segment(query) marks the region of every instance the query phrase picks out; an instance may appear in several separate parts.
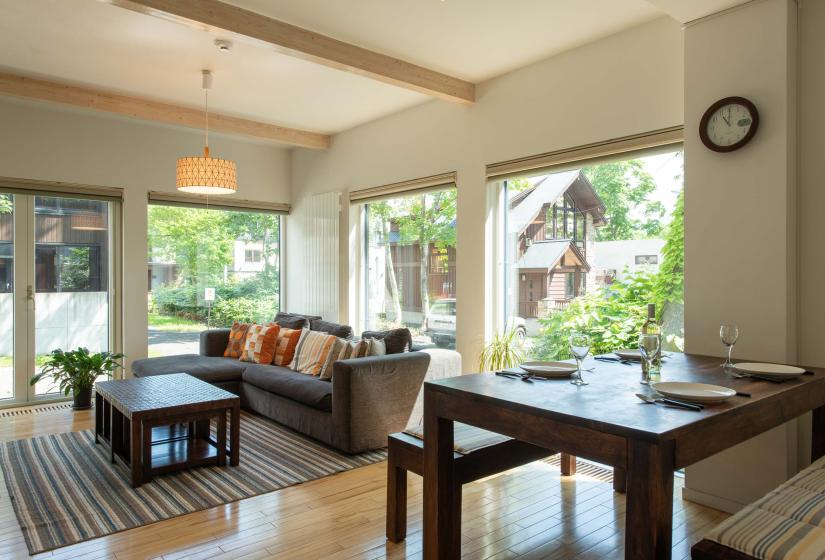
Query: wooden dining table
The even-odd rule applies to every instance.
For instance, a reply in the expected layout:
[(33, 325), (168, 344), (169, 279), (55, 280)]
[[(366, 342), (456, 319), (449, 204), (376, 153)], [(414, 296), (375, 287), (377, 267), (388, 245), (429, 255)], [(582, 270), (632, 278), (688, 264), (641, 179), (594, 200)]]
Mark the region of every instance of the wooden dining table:
[(721, 368), (721, 358), (686, 354), (671, 354), (662, 365), (662, 380), (708, 383), (732, 388), (751, 396), (735, 396), (722, 403), (708, 404), (700, 412), (643, 403), (635, 393), (653, 393), (650, 387), (640, 384), (640, 365), (587, 360), (586, 367), (596, 367), (583, 375), (590, 385), (577, 387), (565, 379), (527, 382), (490, 373), (472, 374), (429, 382), (424, 384), (424, 559), (459, 559), (461, 546), (460, 499), (456, 498), (453, 462), (453, 422), (469, 424), (542, 447), (614, 466), (614, 477), (626, 478), (625, 559), (670, 559), (672, 544), (673, 500), (673, 473), (813, 410), (812, 460), (825, 454), (825, 369), (807, 368), (808, 374), (780, 383), (750, 378), (738, 379)]

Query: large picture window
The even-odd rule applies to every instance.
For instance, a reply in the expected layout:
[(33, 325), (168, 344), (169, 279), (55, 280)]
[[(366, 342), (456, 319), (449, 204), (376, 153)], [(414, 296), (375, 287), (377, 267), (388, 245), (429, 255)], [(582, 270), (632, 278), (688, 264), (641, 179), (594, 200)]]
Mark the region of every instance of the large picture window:
[(442, 190), (397, 197), (365, 204), (366, 241), (365, 246), (365, 306), (364, 326), (371, 331), (403, 326), (410, 328), (416, 345), (432, 345), (455, 349), (456, 329), (456, 188), (447, 188)]
[(272, 320), (279, 309), (280, 281), (280, 215), (262, 212), (184, 207), (152, 203), (148, 211), (149, 314), (149, 357), (198, 352), (199, 333), (207, 328), (230, 327), (234, 320), (249, 322), (266, 322)]
[(646, 303), (657, 304), (657, 317), (664, 326), (663, 347), (670, 350), (683, 349), (683, 268), (684, 264), (682, 155), (677, 146), (670, 152), (659, 149), (653, 155), (635, 154), (632, 159), (608, 161), (573, 169), (511, 177), (502, 181), (501, 211), (499, 219), (503, 250), (500, 281), (502, 299), (500, 329), (515, 329), (529, 359), (569, 359), (568, 338), (573, 329), (590, 333), (595, 354), (635, 346), (639, 328), (646, 319)]

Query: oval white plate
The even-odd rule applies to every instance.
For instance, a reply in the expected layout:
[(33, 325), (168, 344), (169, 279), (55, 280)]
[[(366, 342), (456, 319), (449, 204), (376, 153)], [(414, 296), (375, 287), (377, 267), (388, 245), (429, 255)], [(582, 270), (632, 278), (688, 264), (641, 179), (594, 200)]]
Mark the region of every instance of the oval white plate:
[(625, 360), (641, 361), (641, 355), (639, 349), (623, 349), (621, 350), (614, 351), (614, 354)]
[(747, 373), (751, 373), (770, 377), (781, 378), (793, 378), (798, 377), (804, 374), (805, 370), (797, 367), (779, 364), (767, 363), (738, 363), (734, 365), (734, 369)]
[(659, 382), (650, 384), (652, 388), (667, 397), (688, 401), (708, 403), (715, 403), (724, 401), (736, 394), (735, 390), (725, 387), (714, 385), (701, 383), (679, 382)]
[(568, 377), (577, 370), (575, 365), (563, 362), (528, 362), (520, 364), (521, 368), (531, 374), (544, 377)]

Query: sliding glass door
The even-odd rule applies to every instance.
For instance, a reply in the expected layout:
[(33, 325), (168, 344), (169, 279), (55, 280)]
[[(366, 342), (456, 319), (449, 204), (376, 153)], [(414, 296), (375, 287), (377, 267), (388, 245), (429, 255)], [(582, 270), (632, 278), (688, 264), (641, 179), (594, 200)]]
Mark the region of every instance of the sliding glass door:
[(0, 321), (5, 336), (0, 338), (0, 406), (60, 397), (55, 386), (46, 380), (30, 387), (29, 380), (42, 366), (48, 355), (55, 349), (72, 350), (83, 346), (93, 351), (114, 349), (114, 294), (110, 288), (115, 270), (112, 255), (116, 205), (111, 201), (26, 194), (2, 194), (0, 198)]

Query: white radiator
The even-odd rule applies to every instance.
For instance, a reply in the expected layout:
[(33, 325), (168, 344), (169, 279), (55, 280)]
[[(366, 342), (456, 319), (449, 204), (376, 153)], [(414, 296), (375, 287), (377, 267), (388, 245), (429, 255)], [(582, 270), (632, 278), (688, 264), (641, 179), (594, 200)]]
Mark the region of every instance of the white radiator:
[(337, 321), (339, 310), (339, 221), (341, 192), (330, 192), (311, 196), (305, 210), (305, 242), (303, 263), (305, 283), (299, 286), (292, 286), (292, 290), (305, 290), (305, 308), (296, 312), (318, 315), (329, 321)]

